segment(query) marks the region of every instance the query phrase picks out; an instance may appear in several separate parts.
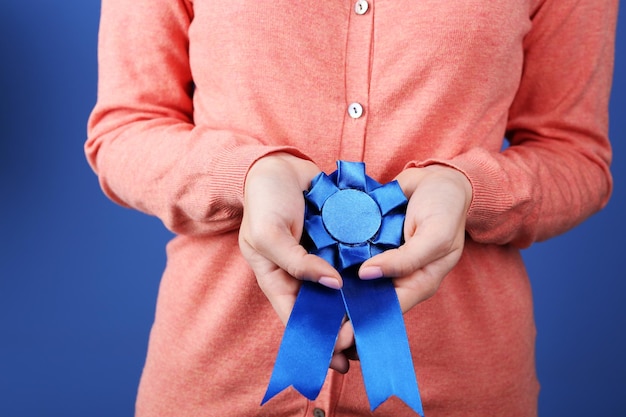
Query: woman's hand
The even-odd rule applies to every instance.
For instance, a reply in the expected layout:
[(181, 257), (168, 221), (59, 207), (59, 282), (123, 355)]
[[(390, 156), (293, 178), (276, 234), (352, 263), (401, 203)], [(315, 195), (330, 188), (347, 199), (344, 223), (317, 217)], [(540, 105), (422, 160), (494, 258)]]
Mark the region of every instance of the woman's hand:
[(359, 276), (363, 279), (372, 279), (392, 276), (402, 310), (406, 312), (417, 304), (433, 296), (444, 278), (460, 259), (464, 245), (466, 216), (472, 197), (472, 188), (470, 182), (460, 171), (441, 165), (434, 165), (423, 168), (409, 168), (398, 175), (396, 179), (409, 200), (407, 208), (404, 230), (405, 243), (397, 249), (389, 250), (368, 260), (360, 267)]
[[(341, 276), (329, 263), (317, 256), (309, 254), (299, 243), (303, 230), (305, 204), (303, 192), (309, 188), (311, 180), (321, 171), (314, 163), (285, 153), (274, 153), (260, 159), (250, 169), (246, 179), (244, 197), (244, 211), (239, 237), (239, 244), (242, 253), (254, 272), (260, 287), (285, 325), (294, 306), (302, 280), (314, 281), (331, 288), (338, 289), (342, 286)], [(343, 351), (353, 345), (352, 329), (349, 324), (342, 326), (330, 367), (344, 373), (348, 370), (348, 360)]]

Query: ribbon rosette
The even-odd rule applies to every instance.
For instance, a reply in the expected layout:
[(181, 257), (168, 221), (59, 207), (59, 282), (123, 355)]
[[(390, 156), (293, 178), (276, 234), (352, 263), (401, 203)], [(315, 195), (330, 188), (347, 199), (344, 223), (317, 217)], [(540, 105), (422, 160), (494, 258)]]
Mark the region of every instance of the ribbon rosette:
[(337, 161), (338, 169), (330, 175), (320, 173), (312, 182), (311, 188), (306, 193), (305, 231), (302, 242), (308, 251), (325, 259), (341, 273), (344, 283), (343, 288), (338, 291), (304, 280), (287, 324), (263, 404), (287, 387), (292, 386), (311, 401), (317, 397), (325, 380), (339, 329), (346, 314), (352, 323), (365, 386), (372, 411), (393, 395), (399, 397), (417, 413), (423, 416), (422, 406), (402, 314), (394, 287), (390, 279), (362, 280), (358, 278), (358, 268), (362, 262), (387, 249), (398, 247), (402, 242), (403, 226), (407, 201), (397, 181), (382, 185), (365, 174), (365, 163)]

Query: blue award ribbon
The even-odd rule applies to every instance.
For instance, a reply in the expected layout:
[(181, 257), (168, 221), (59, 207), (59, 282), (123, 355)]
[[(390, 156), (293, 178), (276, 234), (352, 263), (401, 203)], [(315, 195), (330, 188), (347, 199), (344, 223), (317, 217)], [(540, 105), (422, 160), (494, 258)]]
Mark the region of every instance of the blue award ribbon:
[(391, 279), (361, 280), (358, 276), (358, 268), (362, 262), (377, 254), (401, 244), (407, 200), (396, 181), (382, 185), (365, 174), (365, 163), (337, 161), (338, 170), (330, 175), (320, 173), (313, 181), (310, 189), (306, 193), (305, 231), (302, 242), (308, 251), (325, 259), (342, 274), (344, 285), (340, 291), (330, 289), (316, 283), (304, 281), (287, 324), (263, 404), (287, 387), (292, 386), (309, 400), (314, 400), (322, 388), (332, 356), (338, 332), (346, 312), (352, 324), (366, 391), (372, 411), (394, 394), (419, 414), (424, 415), (401, 309)]

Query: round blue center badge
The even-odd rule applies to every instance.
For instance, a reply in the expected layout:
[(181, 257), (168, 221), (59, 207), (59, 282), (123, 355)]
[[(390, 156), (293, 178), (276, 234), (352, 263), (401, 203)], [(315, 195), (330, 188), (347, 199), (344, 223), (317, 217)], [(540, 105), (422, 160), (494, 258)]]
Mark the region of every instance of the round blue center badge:
[(371, 239), (378, 231), (381, 225), (382, 219), (382, 215), (378, 205), (367, 193), (354, 189), (345, 189), (337, 192), (329, 197), (325, 202), (322, 208), (321, 212), (323, 224), (330, 235), (339, 242), (351, 245), (361, 244)]

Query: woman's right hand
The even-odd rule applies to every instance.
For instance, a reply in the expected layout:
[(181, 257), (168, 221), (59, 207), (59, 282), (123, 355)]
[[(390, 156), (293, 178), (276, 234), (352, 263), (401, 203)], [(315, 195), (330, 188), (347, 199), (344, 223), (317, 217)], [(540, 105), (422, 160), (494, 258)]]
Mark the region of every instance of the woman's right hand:
[[(314, 163), (285, 153), (272, 153), (258, 160), (250, 169), (246, 178), (244, 196), (244, 212), (239, 237), (239, 245), (242, 253), (255, 274), (259, 286), (266, 296), (282, 321), (286, 324), (294, 305), (302, 280), (314, 281), (333, 289), (339, 289), (342, 285), (341, 275), (327, 262), (318, 256), (310, 254), (299, 244), (303, 231), (305, 202), (303, 192), (309, 188), (311, 180), (321, 171)], [(344, 352), (355, 344), (351, 325), (347, 321), (340, 330), (330, 367), (342, 373), (347, 372), (349, 367), (348, 356)]]

